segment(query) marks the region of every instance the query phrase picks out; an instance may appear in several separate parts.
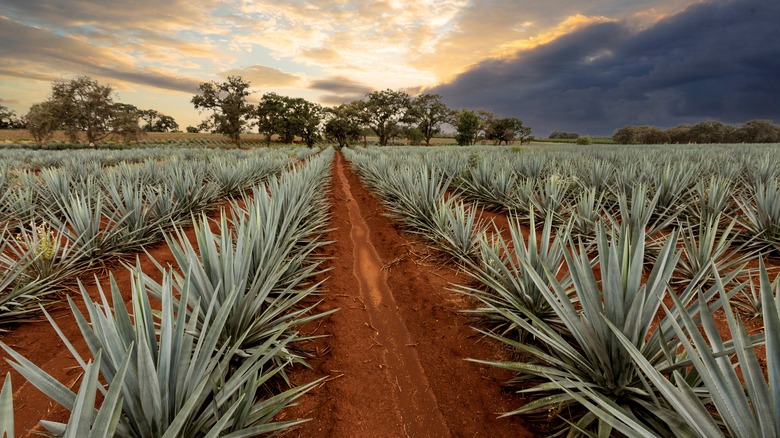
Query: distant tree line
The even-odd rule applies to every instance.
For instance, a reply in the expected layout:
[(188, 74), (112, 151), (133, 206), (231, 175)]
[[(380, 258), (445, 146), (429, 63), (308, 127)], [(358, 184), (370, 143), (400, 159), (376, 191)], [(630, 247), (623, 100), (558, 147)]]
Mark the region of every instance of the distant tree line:
[(379, 145), (386, 145), (394, 139), (404, 139), (411, 145), (429, 145), (432, 138), (440, 134), (445, 123), (454, 126), (458, 132), (456, 139), (462, 145), (473, 144), (480, 139), (490, 140), (497, 144), (530, 140), (531, 128), (525, 126), (518, 118), (503, 118), (487, 111), (453, 110), (443, 103), (440, 95), (423, 93), (417, 96), (411, 96), (403, 91), (388, 89), (369, 93), (362, 99), (332, 107), (325, 107), (302, 98), (287, 97), (271, 92), (263, 94), (256, 105), (248, 102), (250, 83), (238, 76), (231, 76), (224, 82), (204, 82), (199, 85), (198, 93), (190, 100), (196, 109), (211, 113), (198, 127), (187, 127), (188, 132), (203, 130), (226, 135), (240, 148), (240, 135), (250, 129), (264, 135), (269, 145), (274, 135), (281, 143), (291, 143), (297, 138), (310, 147), (323, 139), (343, 147), (366, 142), (369, 134), (377, 136)]
[[(326, 107), (302, 98), (287, 97), (271, 92), (263, 94), (256, 104), (249, 103), (250, 83), (239, 76), (231, 76), (224, 82), (202, 82), (191, 102), (197, 110), (209, 112), (209, 116), (197, 126), (186, 126), (187, 133), (203, 131), (224, 134), (240, 148), (242, 133), (257, 131), (270, 143), (273, 137), (283, 143), (291, 143), (298, 139), (310, 147), (322, 140), (335, 143), (342, 147), (360, 143), (367, 144), (368, 135), (376, 136), (380, 145), (386, 145), (394, 139), (403, 139), (411, 145), (431, 145), (431, 139), (442, 133), (443, 126), (449, 125), (457, 129), (456, 140), (460, 145), (470, 145), (483, 140), (496, 144), (531, 141), (531, 129), (518, 118), (500, 116), (487, 110), (453, 109), (444, 104), (440, 95), (424, 93), (414, 97), (403, 91), (389, 89), (367, 93), (362, 99), (332, 107)], [(0, 128), (26, 128), (39, 144), (48, 141), (56, 131), (64, 131), (72, 143), (82, 140), (93, 145), (113, 135), (127, 141), (137, 140), (147, 132), (179, 131), (179, 126), (173, 118), (152, 109), (140, 109), (132, 105), (116, 101), (114, 89), (87, 76), (53, 82), (50, 96), (45, 101), (32, 105), (25, 117), (17, 117), (14, 111), (0, 105)]]
[(176, 131), (180, 128), (173, 118), (154, 110), (141, 110), (133, 105), (115, 101), (115, 94), (112, 86), (102, 84), (86, 76), (67, 81), (63, 80), (53, 82), (50, 96), (47, 100), (32, 105), (26, 115), (17, 119), (14, 112), (0, 106), (0, 115), (2, 119), (2, 128), (21, 128), (29, 131), (37, 143), (41, 144), (51, 139), (55, 131), (61, 130), (65, 132), (71, 142), (78, 142), (82, 137), (89, 144), (94, 144), (112, 135), (127, 141), (136, 141), (147, 132), (163, 132)]
[(573, 132), (553, 131), (549, 136), (548, 138), (553, 139), (572, 139), (577, 140), (580, 136), (580, 134)]
[(706, 121), (691, 125), (681, 125), (665, 130), (652, 126), (628, 126), (618, 129), (612, 136), (615, 143), (622, 144), (687, 144), (691, 143), (700, 144), (725, 143), (780, 143), (780, 127), (767, 120), (751, 120), (740, 126), (734, 126), (712, 121)]

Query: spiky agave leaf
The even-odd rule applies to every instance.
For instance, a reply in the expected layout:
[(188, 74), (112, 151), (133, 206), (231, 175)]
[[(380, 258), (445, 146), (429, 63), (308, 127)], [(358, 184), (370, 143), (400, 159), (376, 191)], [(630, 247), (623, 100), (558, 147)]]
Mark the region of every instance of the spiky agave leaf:
[[(655, 322), (663, 298), (668, 294), (667, 285), (679, 255), (671, 238), (664, 244), (652, 269), (645, 279), (643, 237), (643, 231), (636, 232), (622, 228), (609, 239), (602, 226), (597, 234), (600, 281), (596, 280), (593, 263), (583, 249), (564, 253), (579, 304), (575, 305), (553, 272), (547, 271), (544, 279), (533, 268), (527, 271), (565, 328), (565, 334), (523, 308), (521, 317), (503, 309), (498, 310), (536, 338), (543, 347), (521, 344), (499, 336), (492, 336), (528, 354), (528, 360), (493, 364), (519, 373), (515, 380), (527, 386), (523, 392), (535, 397), (534, 401), (508, 414), (520, 414), (531, 417), (548, 416), (551, 409), (571, 422), (563, 427), (562, 433), (582, 430), (594, 431), (612, 427), (608, 421), (590, 412), (570, 392), (593, 401), (581, 388), (586, 388), (611, 400), (629, 413), (631, 417), (660, 434), (671, 434), (667, 425), (658, 419), (656, 412), (669, 412), (669, 407), (662, 402), (656, 390), (639, 375), (639, 369), (610, 326), (614, 325), (660, 373), (669, 373), (681, 366), (675, 353), (679, 343), (673, 335), (671, 316)], [(703, 301), (695, 300), (697, 289), (694, 284), (681, 293), (680, 303), (697, 316), (708, 298), (716, 292), (710, 288)], [(681, 377), (696, 383), (696, 375), (685, 374)], [(707, 312), (715, 310), (711, 305)]]
[[(560, 228), (553, 237), (553, 221), (550, 212), (544, 222), (541, 236), (537, 237), (535, 227), (535, 215), (531, 213), (528, 237), (524, 237), (521, 225), (516, 217), (509, 221), (510, 240), (506, 242), (498, 231), (489, 236), (485, 234), (481, 241), (479, 257), (476, 261), (467, 261), (467, 273), (483, 287), (477, 288), (462, 285), (456, 286), (455, 291), (476, 297), (486, 305), (471, 312), (482, 317), (491, 329), (497, 331), (505, 336), (527, 339), (527, 332), (510, 320), (506, 319), (497, 309), (504, 309), (521, 318), (526, 318), (519, 309), (525, 309), (536, 317), (550, 325), (561, 327), (561, 323), (540, 288), (529, 274), (529, 269), (536, 271), (540, 277), (544, 277), (547, 270), (558, 276), (564, 265), (565, 246), (570, 237), (568, 226)], [(568, 290), (571, 284), (563, 278), (560, 284), (564, 290)], [(544, 288), (549, 289), (551, 285), (545, 284)], [(515, 331), (517, 335), (509, 335)]]
[[(120, 419), (122, 404), (122, 387), (131, 357), (129, 353), (110, 383), (110, 388), (107, 393), (102, 387), (99, 381), (99, 371), (102, 351), (95, 358), (94, 363), (89, 361), (84, 369), (84, 376), (74, 402), (68, 422), (65, 424), (43, 420), (40, 423), (50, 432), (58, 436), (73, 438), (87, 437), (94, 438), (114, 436)], [(105, 396), (99, 409), (95, 409), (96, 392), (99, 387)]]
[[(112, 310), (105, 294), (99, 289), (102, 305), (93, 304), (82, 286), (82, 291), (91, 323), (85, 317), (70, 298), (70, 306), (90, 351), (103, 353), (99, 371), (108, 383), (110, 395), (113, 381), (121, 373), (123, 361), (128, 360), (129, 366), (121, 386), (122, 412), (116, 431), (117, 436), (164, 437), (220, 434), (229, 429), (238, 434), (261, 427), (276, 431), (288, 427), (291, 423), (269, 423), (270, 418), (246, 417), (238, 423), (235, 413), (267, 408), (266, 403), (256, 397), (257, 386), (280, 370), (269, 363), (279, 350), (287, 344), (278, 338), (285, 332), (281, 329), (237, 368), (231, 366), (238, 344), (219, 346), (220, 334), (229, 314), (229, 305), (217, 311), (213, 302), (206, 312), (215, 312), (217, 316), (207, 318), (207, 323), (199, 327), (197, 323), (197, 307), (192, 315), (174, 310), (170, 276), (166, 279), (161, 312), (153, 312), (140, 273), (136, 272), (133, 277), (133, 316), (121, 304)], [(73, 412), (79, 397), (6, 346), (1, 344), (19, 364), (14, 367), (42, 391)], [(294, 388), (273, 401), (284, 404), (288, 403), (310, 388), (311, 384)], [(88, 366), (50, 317), (50, 321), (67, 347), (85, 370)], [(114, 303), (122, 303), (121, 292), (112, 277), (111, 292)]]
[(780, 183), (776, 181), (768, 183), (758, 182), (755, 186), (753, 193), (752, 199), (743, 197), (736, 198), (746, 220), (743, 225), (748, 229), (754, 239), (767, 245), (769, 245), (776, 250), (780, 250)]
[(737, 236), (733, 231), (736, 221), (731, 221), (725, 228), (721, 228), (722, 220), (720, 215), (716, 215), (705, 221), (700, 221), (698, 225), (687, 223), (682, 226), (681, 236), (683, 247), (683, 255), (675, 271), (674, 280), (681, 283), (687, 282), (694, 278), (699, 272), (704, 271), (708, 274), (704, 279), (709, 279), (711, 271), (709, 265), (713, 263), (719, 272), (724, 273), (735, 271), (740, 271), (758, 254), (754, 251), (748, 249), (746, 244), (737, 245)]
[(759, 266), (761, 295), (764, 309), (767, 373), (767, 378), (753, 348), (760, 343), (760, 339), (749, 336), (742, 322), (730, 307), (728, 297), (716, 269), (714, 274), (720, 291), (720, 301), (725, 311), (739, 367), (738, 374), (729, 355), (718, 354), (728, 350), (728, 345), (723, 340), (711, 315), (707, 314), (702, 315), (704, 334), (700, 332), (691, 319), (683, 315), (682, 324), (675, 326), (675, 331), (683, 340), (683, 345), (709, 391), (711, 401), (717, 409), (722, 422), (732, 437), (780, 437), (780, 336), (780, 315), (778, 311), (779, 287), (769, 279), (762, 259)]
[(10, 373), (7, 373), (4, 383), (0, 392), (0, 438), (14, 438), (14, 424), (13, 393), (10, 375)]
[(434, 217), (434, 231), (428, 237), (436, 243), (445, 251), (452, 255), (457, 260), (471, 259), (478, 253), (481, 239), (487, 228), (478, 213), (478, 209), (473, 206), (468, 206), (463, 202), (453, 197), (440, 201), (438, 212)]
[(30, 320), (34, 314), (38, 313), (41, 300), (45, 300), (45, 296), (56, 291), (52, 286), (52, 282), (36, 278), (26, 278), (25, 275), (32, 265), (36, 258), (21, 260), (11, 255), (14, 251), (13, 247), (19, 242), (8, 230), (5, 225), (0, 235), (0, 326), (5, 326)]

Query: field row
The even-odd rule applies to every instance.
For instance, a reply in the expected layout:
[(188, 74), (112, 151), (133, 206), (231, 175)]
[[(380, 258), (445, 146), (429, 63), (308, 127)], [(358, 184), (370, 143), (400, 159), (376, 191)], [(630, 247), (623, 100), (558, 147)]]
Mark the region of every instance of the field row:
[[(204, 161), (179, 160), (102, 167), (99, 174), (73, 174), (53, 167), (34, 174), (21, 173), (23, 182), (10, 181), (8, 190), (15, 191), (30, 185), (40, 201), (54, 195), (54, 202), (34, 202), (33, 223), (47, 223), (42, 240), (54, 242), (49, 246), (15, 238), (25, 230), (24, 223), (9, 226), (4, 234), (8, 267), (25, 270), (6, 283), (1, 294), (4, 299), (19, 289), (41, 282), (43, 277), (30, 269), (45, 258), (62, 275), (46, 277), (47, 283), (65, 285), (98, 261), (148, 245), (137, 237), (142, 228), (165, 240), (176, 261), (176, 270), (155, 261), (157, 273), (134, 267), (129, 293), (112, 279), (110, 289), (91, 296), (79, 280), (86, 313), (68, 297), (81, 337), (67, 339), (65, 329), (56, 330), (85, 373), (78, 392), (73, 392), (8, 345), (0, 343), (18, 373), (72, 413), (66, 422), (41, 422), (48, 431), (79, 436), (146, 436), (154, 430), (173, 436), (251, 436), (286, 428), (298, 422), (274, 422), (275, 415), (316, 383), (294, 386), (285, 383), (287, 368), (304, 360), (295, 346), (301, 339), (296, 327), (323, 315), (311, 312), (308, 298), (319, 286), (313, 279), (321, 260), (314, 256), (327, 222), (328, 204), (324, 202), (333, 150), (316, 155), (309, 153), (305, 162), (290, 161), (289, 151), (261, 152), (259, 156), (216, 156)], [(0, 425), (14, 430), (10, 382), (0, 398)], [(199, 212), (226, 196), (232, 196), (215, 221)], [(114, 192), (122, 193), (115, 200), (136, 201), (121, 217), (114, 217)], [(169, 208), (162, 209), (147, 195), (171, 192)], [(85, 214), (76, 220), (66, 214), (72, 202), (82, 206)], [(189, 240), (181, 226), (192, 220), (195, 239)], [(47, 174), (59, 175), (57, 188), (68, 187), (68, 192), (55, 191)], [(136, 229), (128, 215), (149, 213)], [(99, 392), (105, 398), (99, 410), (91, 409)], [(78, 230), (88, 219), (93, 235)], [(30, 263), (20, 263), (18, 257), (33, 252)], [(150, 214), (155, 210), (168, 212), (164, 220)], [(36, 304), (40, 298), (25, 293), (24, 299)], [(42, 225), (36, 225), (30, 235), (40, 236)], [(128, 234), (136, 237), (129, 242), (117, 239)], [(62, 217), (57, 226), (47, 225)], [(23, 323), (12, 330), (25, 330)]]
[[(428, 151), (400, 148), (344, 151), (360, 175), (380, 195), (395, 218), (468, 272), (473, 282), (453, 286), (454, 291), (474, 297), (479, 304), (472, 312), (482, 332), (516, 352), (515, 360), (498, 362), (482, 361), (517, 373), (511, 385), (531, 400), (507, 415), (520, 415), (535, 424), (542, 433), (648, 436), (776, 436), (780, 429), (774, 410), (780, 403), (776, 395), (780, 357), (778, 279), (771, 279), (766, 265), (777, 266), (780, 186), (777, 171), (777, 156), (764, 149), (720, 149), (714, 161), (712, 155), (681, 148), (664, 157), (632, 151), (596, 149), (589, 153), (518, 154), (514, 151)], [(508, 230), (496, 229), (482, 217), (482, 207), (509, 214)], [(748, 334), (744, 321), (759, 329)]]

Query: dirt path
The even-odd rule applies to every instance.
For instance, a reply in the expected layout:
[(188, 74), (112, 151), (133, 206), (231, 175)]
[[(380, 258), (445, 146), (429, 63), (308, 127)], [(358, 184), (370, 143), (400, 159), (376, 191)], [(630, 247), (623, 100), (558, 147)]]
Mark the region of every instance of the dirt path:
[(498, 419), (498, 414), (518, 407), (522, 400), (511, 394), (503, 394), (499, 385), (512, 376), (500, 370), (465, 361), (469, 357), (495, 360), (502, 353), (492, 344), (485, 343), (469, 326), (469, 320), (458, 312), (473, 305), (463, 297), (446, 290), (448, 283), (463, 280), (452, 269), (425, 264), (422, 259), (432, 254), (424, 247), (402, 235), (390, 219), (383, 216), (384, 210), (375, 197), (369, 193), (339, 153), (333, 170), (332, 217), (334, 230), (325, 239), (335, 242), (327, 247), (329, 273), (320, 310), (342, 308), (321, 323), (316, 334), (332, 335), (318, 340), (313, 348), (321, 356), (311, 361), (312, 369), (296, 369), (291, 376), (299, 384), (323, 376), (330, 376), (330, 381), (303, 397), (300, 405), (286, 412), (283, 419), (309, 417), (311, 421), (289, 432), (289, 436), (314, 437), (416, 437), (476, 436), (505, 437), (531, 436), (516, 418)]

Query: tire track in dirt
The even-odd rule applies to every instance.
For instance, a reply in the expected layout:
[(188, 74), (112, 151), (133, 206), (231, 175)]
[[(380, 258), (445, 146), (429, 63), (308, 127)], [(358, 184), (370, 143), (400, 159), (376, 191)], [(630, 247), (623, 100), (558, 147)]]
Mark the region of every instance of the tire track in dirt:
[[(327, 274), (323, 275), (325, 291), (315, 311), (341, 310), (301, 329), (305, 334), (319, 337), (306, 347), (311, 353), (309, 368), (297, 367), (289, 375), (296, 385), (325, 377), (329, 380), (304, 395), (298, 405), (282, 411), (276, 420), (312, 419), (285, 433), (289, 437), (321, 438), (450, 436), (455, 437), (533, 437), (519, 417), (498, 418), (501, 413), (511, 411), (522, 404), (523, 399), (502, 390), (502, 384), (512, 377), (512, 372), (464, 360), (468, 358), (491, 360), (509, 359), (507, 353), (471, 329), (472, 318), (459, 312), (475, 307), (472, 299), (446, 290), (452, 283), (467, 281), (466, 277), (447, 266), (430, 264), (435, 255), (408, 234), (400, 232), (397, 225), (384, 215), (385, 210), (376, 196), (366, 189), (341, 153), (337, 153), (332, 171), (331, 210), (331, 229), (324, 239), (333, 243), (321, 249)], [(373, 276), (373, 281), (387, 285), (387, 290), (372, 289), (368, 279), (360, 279), (364, 276)], [(396, 378), (397, 370), (416, 374)], [(423, 424), (407, 424), (408, 417)], [(368, 268), (363, 265), (369, 257), (373, 260)]]
[(345, 201), (348, 208), (351, 225), (351, 239), (354, 250), (354, 274), (358, 282), (360, 294), (366, 304), (371, 329), (376, 331), (378, 347), (382, 349), (384, 362), (387, 366), (383, 368), (385, 379), (395, 383), (397, 388), (390, 392), (393, 408), (400, 413), (404, 428), (404, 433), (410, 436), (443, 437), (451, 435), (437, 404), (436, 397), (428, 390), (430, 386), (414, 346), (414, 342), (406, 328), (384, 274), (382, 262), (370, 239), (370, 230), (351, 191), (351, 187), (344, 174), (343, 164), (340, 160), (337, 164), (338, 177), (345, 192)]

